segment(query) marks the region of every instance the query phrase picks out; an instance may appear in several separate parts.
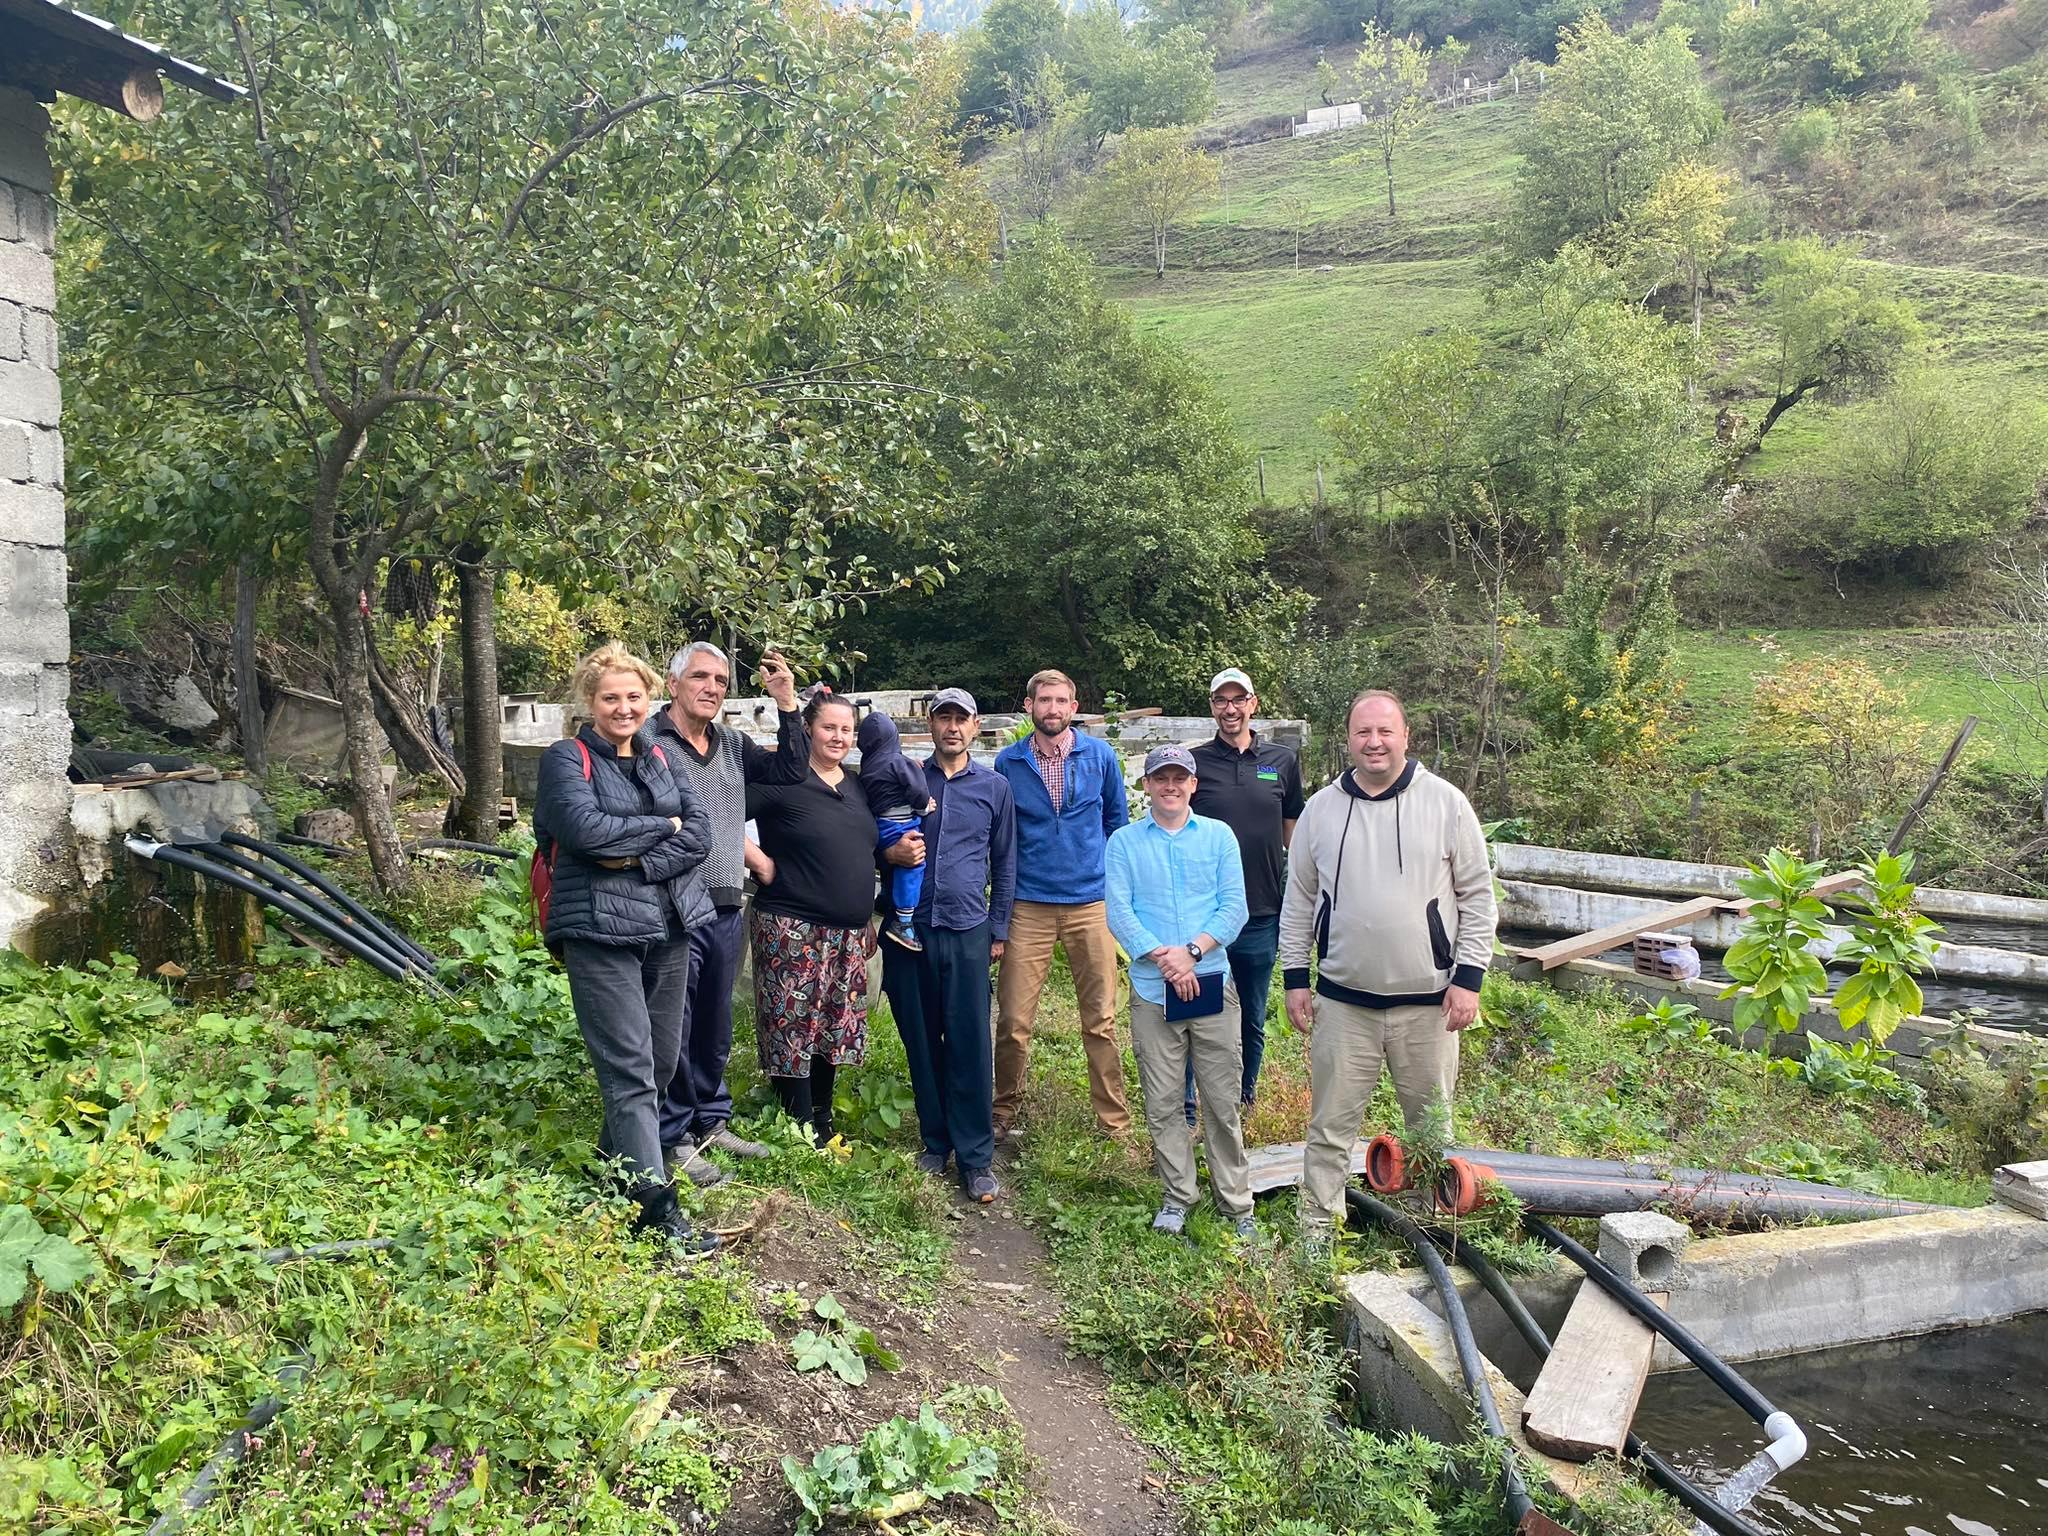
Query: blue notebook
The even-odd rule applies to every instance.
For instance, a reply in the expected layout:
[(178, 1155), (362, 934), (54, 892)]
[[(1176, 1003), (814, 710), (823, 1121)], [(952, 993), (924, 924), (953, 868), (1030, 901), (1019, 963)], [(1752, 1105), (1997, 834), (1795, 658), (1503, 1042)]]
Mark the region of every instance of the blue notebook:
[(1198, 990), (1194, 999), (1183, 1001), (1170, 985), (1166, 988), (1165, 1017), (1168, 1022), (1207, 1017), (1220, 1013), (1224, 1005), (1224, 984), (1227, 973), (1219, 972), (1197, 976)]

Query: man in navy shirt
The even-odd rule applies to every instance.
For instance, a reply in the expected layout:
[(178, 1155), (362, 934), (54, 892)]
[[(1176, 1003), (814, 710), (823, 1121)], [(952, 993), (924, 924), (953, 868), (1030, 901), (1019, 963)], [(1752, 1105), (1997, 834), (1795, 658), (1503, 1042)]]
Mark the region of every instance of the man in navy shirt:
[(913, 922), (920, 949), (885, 945), (883, 985), (904, 1044), (924, 1146), (917, 1166), (937, 1176), (953, 1161), (963, 1190), (978, 1203), (991, 1203), (1000, 1191), (992, 1172), (994, 1145), (990, 962), (1001, 958), (1009, 929), (1016, 877), (1016, 838), (1011, 786), (1003, 776), (972, 762), (969, 752), (979, 730), (977, 703), (964, 689), (946, 688), (935, 695), (929, 715), (935, 752), (921, 767), (934, 807), (924, 814), (922, 831), (906, 835), (884, 855), (892, 864), (923, 863), (926, 874)]
[[(1259, 703), (1251, 680), (1244, 671), (1230, 667), (1216, 674), (1210, 686), (1210, 703), (1217, 728), (1215, 737), (1191, 749), (1198, 777), (1192, 805), (1195, 814), (1225, 822), (1235, 834), (1243, 862), (1248, 919), (1228, 948), (1228, 961), (1241, 1008), (1243, 1051), (1241, 1106), (1251, 1107), (1262, 1062), (1266, 1008), (1276, 959), (1286, 851), (1305, 802), (1298, 757), (1292, 748), (1260, 738), (1251, 725)], [(1185, 1086), (1185, 1112), (1190, 1125), (1196, 1117), (1195, 1084), (1191, 1068)]]

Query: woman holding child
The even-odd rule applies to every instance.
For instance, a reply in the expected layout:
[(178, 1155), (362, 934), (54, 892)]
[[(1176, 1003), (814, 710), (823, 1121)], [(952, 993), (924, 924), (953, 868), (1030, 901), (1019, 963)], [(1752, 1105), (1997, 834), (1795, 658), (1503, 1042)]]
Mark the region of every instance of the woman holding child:
[(749, 783), (746, 803), (769, 867), (754, 899), (751, 939), (756, 1005), (756, 1035), (761, 1064), (789, 1115), (810, 1125), (821, 1144), (833, 1135), (832, 1100), (837, 1066), (861, 1064), (866, 1049), (867, 961), (875, 944), (869, 924), (875, 897), (877, 823), (858, 779), (842, 765), (855, 742), (857, 709), (849, 700), (819, 691), (803, 710), (809, 739), (808, 769), (796, 783)]

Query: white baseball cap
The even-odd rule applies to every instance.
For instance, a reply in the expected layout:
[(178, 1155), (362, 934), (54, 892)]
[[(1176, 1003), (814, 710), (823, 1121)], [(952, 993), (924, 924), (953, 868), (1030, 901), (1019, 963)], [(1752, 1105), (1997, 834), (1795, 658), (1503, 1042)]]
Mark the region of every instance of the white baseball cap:
[(1235, 684), (1243, 688), (1248, 694), (1256, 694), (1256, 688), (1247, 674), (1239, 668), (1225, 668), (1213, 677), (1208, 689), (1212, 694), (1226, 684)]

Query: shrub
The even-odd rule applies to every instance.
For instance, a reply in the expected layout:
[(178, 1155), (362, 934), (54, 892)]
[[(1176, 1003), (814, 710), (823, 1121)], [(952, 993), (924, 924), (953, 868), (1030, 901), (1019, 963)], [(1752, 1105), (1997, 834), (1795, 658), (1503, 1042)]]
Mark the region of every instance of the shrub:
[(1796, 172), (1805, 171), (1818, 159), (1834, 148), (1839, 134), (1839, 125), (1833, 112), (1825, 106), (1812, 106), (1803, 109), (1790, 118), (1778, 132), (1776, 148), (1778, 158), (1785, 167)]
[(1819, 91), (1846, 88), (1899, 69), (1909, 61), (1918, 34), (1929, 17), (1929, 0), (1760, 0), (1754, 7), (1736, 9), (1722, 29), (1723, 60), (1734, 73), (1756, 82), (1783, 80), (1797, 87)]
[(1948, 575), (1983, 541), (2014, 530), (2031, 514), (2048, 464), (2048, 414), (2038, 404), (1970, 388), (1938, 370), (1909, 375), (1873, 400), (1841, 412), (1828, 436), (1808, 460), (1781, 480), (1771, 500), (1777, 538), (1785, 545), (1841, 567), (1930, 579)]
[(1910, 713), (1904, 695), (1886, 686), (1868, 664), (1849, 657), (1821, 657), (1792, 662), (1756, 681), (1747, 731), (1750, 746), (1764, 756), (1779, 778), (1810, 806), (1828, 847), (1882, 840), (1873, 820), (1895, 806), (1927, 768), (1926, 727)]
[(1671, 714), (1681, 686), (1671, 669), (1671, 648), (1677, 625), (1668, 569), (1659, 568), (1641, 583), (1625, 620), (1611, 636), (1604, 623), (1619, 583), (1619, 574), (1578, 557), (1569, 563), (1559, 603), (1565, 621), (1562, 636), (1546, 636), (1526, 648), (1510, 644), (1509, 677), (1522, 691), (1524, 706), (1547, 742), (1576, 744), (1601, 766), (1657, 759), (1672, 738)]

